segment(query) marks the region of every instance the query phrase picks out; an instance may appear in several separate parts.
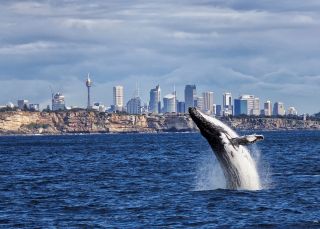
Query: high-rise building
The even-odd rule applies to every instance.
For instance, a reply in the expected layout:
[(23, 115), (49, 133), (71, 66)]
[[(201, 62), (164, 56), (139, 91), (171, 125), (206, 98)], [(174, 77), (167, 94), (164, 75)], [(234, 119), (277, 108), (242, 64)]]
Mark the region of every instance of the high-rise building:
[(266, 116), (271, 116), (272, 114), (272, 105), (270, 100), (267, 100), (264, 104), (264, 110), (263, 114)]
[(156, 113), (156, 114), (161, 113), (161, 90), (159, 85), (157, 85), (156, 88), (150, 90), (150, 95), (149, 108), (149, 112)]
[(187, 85), (186, 84), (184, 93), (185, 97), (185, 109), (187, 113), (189, 107), (193, 107), (195, 106), (196, 94), (197, 94), (196, 91), (196, 85)]
[(52, 109), (53, 111), (64, 110), (66, 109), (65, 104), (65, 97), (59, 92), (55, 94), (52, 99)]
[(299, 114), (298, 113), (296, 109), (294, 108), (296, 107), (289, 107), (287, 113), (289, 115), (295, 116)]
[(215, 104), (213, 104), (212, 109), (212, 115), (217, 115), (217, 105)]
[(248, 113), (248, 104), (247, 100), (243, 99), (239, 99), (241, 98), (237, 99), (234, 99), (234, 115), (236, 116), (243, 115), (247, 115)]
[(216, 105), (216, 116), (222, 116), (222, 105)]
[(166, 95), (163, 99), (163, 105), (164, 105), (163, 109), (163, 113), (171, 113), (176, 112), (176, 107), (177, 109), (176, 102), (176, 98), (175, 93), (170, 94)]
[(185, 102), (180, 101), (178, 102), (177, 103), (177, 112), (180, 113), (186, 113), (185, 108)]
[(204, 104), (204, 110), (206, 113), (213, 114), (213, 110), (214, 98), (214, 93), (209, 91), (208, 92), (204, 92), (203, 94), (204, 102), (203, 100)]
[(88, 72), (87, 81), (86, 79), (87, 94), (87, 109), (90, 109), (91, 108), (90, 93), (90, 89), (92, 85), (92, 79), (91, 81), (90, 77)]
[(123, 86), (114, 86), (113, 89), (113, 103), (115, 111), (123, 111), (124, 105), (124, 99)]
[(24, 99), (20, 100), (17, 101), (18, 107), (18, 108), (22, 110), (23, 109), (28, 108), (28, 105), (29, 101)]
[(127, 102), (127, 113), (132, 114), (141, 114), (142, 110), (141, 109), (141, 101), (140, 97), (135, 97), (131, 99)]
[(250, 114), (252, 115), (259, 116), (260, 114), (260, 99), (256, 97), (255, 97), (253, 101), (253, 109), (252, 109)]
[(256, 116), (260, 115), (260, 100), (252, 95), (243, 95), (238, 98), (240, 99), (235, 99), (234, 101), (235, 105), (235, 109), (234, 113), (236, 116), (239, 115), (243, 114), (246, 115), (256, 115)]
[(232, 115), (233, 113), (232, 98), (232, 94), (229, 92), (225, 92), (223, 95), (223, 115), (225, 116)]
[(232, 94), (229, 92), (225, 92), (223, 95), (223, 107), (228, 107), (232, 105)]
[(276, 115), (283, 116), (285, 115), (285, 108), (283, 103), (281, 102), (275, 102), (274, 105), (273, 111), (273, 115), (278, 116)]
[(196, 106), (199, 110), (204, 111), (204, 97), (197, 97), (196, 101), (195, 102), (195, 108)]

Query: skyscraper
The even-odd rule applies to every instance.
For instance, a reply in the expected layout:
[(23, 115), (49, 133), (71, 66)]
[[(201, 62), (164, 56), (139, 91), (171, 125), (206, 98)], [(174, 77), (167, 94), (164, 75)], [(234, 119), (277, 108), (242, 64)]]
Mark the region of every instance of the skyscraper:
[(164, 103), (163, 112), (166, 113), (171, 113), (176, 112), (177, 107), (176, 102), (176, 98), (175, 93), (170, 94), (166, 95), (163, 99), (163, 105)]
[(212, 109), (212, 113), (213, 115), (217, 115), (217, 105), (215, 104), (213, 104)]
[(252, 95), (243, 95), (238, 98), (240, 99), (236, 99), (234, 100), (235, 106), (235, 115), (242, 115), (240, 114), (249, 115), (256, 115), (256, 116), (260, 115), (260, 100)]
[(222, 116), (222, 105), (216, 105), (216, 116)]
[(90, 93), (90, 89), (92, 85), (92, 82), (90, 78), (89, 74), (88, 72), (87, 81), (86, 79), (87, 94), (87, 109), (90, 109), (91, 108)]
[(271, 116), (272, 114), (272, 105), (270, 100), (267, 100), (264, 104), (264, 115), (267, 116)]
[(275, 102), (274, 105), (273, 111), (273, 115), (277, 115), (284, 116), (285, 114), (285, 108), (283, 103), (281, 102)]
[(124, 101), (123, 103), (124, 98), (123, 93), (123, 86), (114, 86), (113, 89), (113, 103), (115, 111), (123, 111)]
[(127, 102), (127, 113), (132, 114), (141, 114), (142, 111), (141, 106), (141, 101), (140, 97), (135, 97), (131, 99)]
[(149, 112), (156, 113), (156, 114), (161, 113), (161, 90), (159, 85), (157, 85), (156, 88), (150, 90), (150, 95), (149, 108)]
[(194, 107), (195, 106), (196, 94), (196, 85), (187, 85), (186, 84), (184, 93), (185, 95), (185, 111), (188, 112), (188, 108), (190, 107)]
[(259, 116), (261, 112), (260, 111), (260, 99), (256, 97), (255, 97), (253, 101), (253, 108), (251, 112), (251, 115)]
[(233, 113), (232, 98), (232, 94), (229, 92), (225, 92), (223, 95), (223, 115), (225, 116), (232, 115)]
[(180, 113), (185, 113), (186, 112), (185, 109), (185, 102), (179, 101), (181, 102), (177, 102), (177, 112)]
[(209, 91), (208, 92), (204, 92), (203, 95), (204, 111), (210, 114), (213, 114), (213, 110), (214, 98), (214, 93)]
[(199, 110), (204, 111), (204, 97), (197, 97), (195, 104), (196, 103), (195, 105)]
[(224, 109), (226, 107), (228, 107), (232, 105), (232, 100), (231, 102), (232, 98), (232, 94), (229, 92), (225, 92), (223, 95), (223, 105)]
[(235, 116), (244, 115), (248, 115), (248, 104), (247, 100), (240, 98), (238, 99), (234, 99), (234, 114)]

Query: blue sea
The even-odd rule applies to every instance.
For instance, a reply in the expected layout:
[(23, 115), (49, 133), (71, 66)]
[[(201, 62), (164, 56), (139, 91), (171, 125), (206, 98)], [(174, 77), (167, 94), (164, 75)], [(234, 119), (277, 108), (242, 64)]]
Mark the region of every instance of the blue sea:
[(281, 131), (277, 132), (257, 132), (265, 136), (265, 140), (249, 148), (256, 161), (263, 185), (263, 190), (253, 191), (224, 189), (225, 182), (220, 168), (209, 145), (199, 133), (77, 135), (59, 136), (16, 136), (0, 137), (0, 227), (7, 228), (181, 228), (320, 228), (320, 131)]

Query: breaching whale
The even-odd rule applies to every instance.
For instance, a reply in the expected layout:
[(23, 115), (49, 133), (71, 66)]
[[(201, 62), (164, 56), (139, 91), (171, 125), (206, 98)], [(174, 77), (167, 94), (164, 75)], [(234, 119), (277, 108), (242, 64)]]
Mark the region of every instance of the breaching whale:
[(192, 119), (198, 127), (201, 133), (207, 140), (214, 152), (221, 167), (226, 180), (227, 189), (238, 189), (257, 190), (261, 189), (261, 186), (255, 162), (251, 156), (248, 149), (245, 145), (250, 144), (263, 139), (263, 135), (250, 135), (240, 136), (228, 126), (219, 120), (213, 117), (204, 114), (194, 107), (189, 107), (189, 113)]

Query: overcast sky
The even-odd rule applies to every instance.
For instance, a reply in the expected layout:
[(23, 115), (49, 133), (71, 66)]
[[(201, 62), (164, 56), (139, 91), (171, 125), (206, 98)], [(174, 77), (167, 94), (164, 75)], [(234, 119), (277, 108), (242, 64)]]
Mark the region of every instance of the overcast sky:
[(124, 85), (126, 102), (134, 94), (135, 84), (139, 84), (141, 98), (147, 103), (150, 88), (160, 83), (163, 95), (170, 93), (175, 85), (177, 89), (178, 99), (183, 100), (184, 84), (196, 84), (198, 93), (208, 90), (215, 92), (215, 103), (221, 104), (223, 91), (231, 91), (234, 98), (242, 94), (255, 94), (263, 102), (267, 99), (284, 102), (286, 106), (295, 106), (299, 113), (314, 113), (320, 110), (320, 0), (284, 0), (254, 1), (218, 0), (214, 1), (202, 0), (169, 1), (151, 0), (146, 1), (120, 0), (108, 1), (100, 0), (78, 0), (16, 1), (1, 1), (0, 16), (0, 104), (5, 104), (9, 101), (15, 102), (20, 98), (25, 98), (34, 103), (40, 103), (43, 107), (50, 102), (50, 87), (65, 94), (67, 105), (86, 106), (86, 97), (85, 78), (89, 71), (93, 78), (92, 99), (108, 105), (112, 102), (112, 85)]

